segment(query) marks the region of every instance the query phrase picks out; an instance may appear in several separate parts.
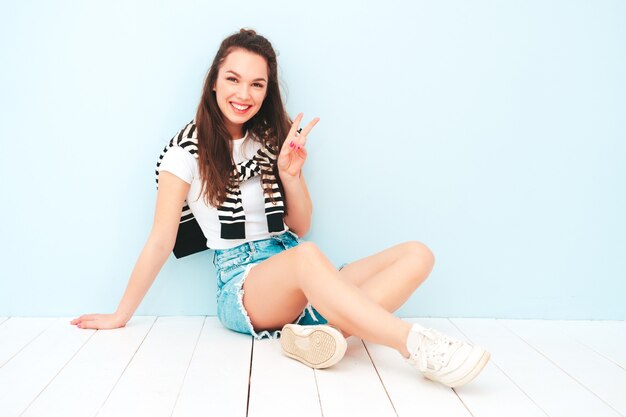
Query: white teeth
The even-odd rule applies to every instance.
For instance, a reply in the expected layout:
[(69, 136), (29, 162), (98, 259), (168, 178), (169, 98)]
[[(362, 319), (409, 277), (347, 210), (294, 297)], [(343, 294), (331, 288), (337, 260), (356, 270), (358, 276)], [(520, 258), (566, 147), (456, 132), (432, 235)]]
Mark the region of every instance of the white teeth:
[(232, 106), (241, 111), (248, 109), (251, 106), (241, 106), (234, 103), (231, 103)]

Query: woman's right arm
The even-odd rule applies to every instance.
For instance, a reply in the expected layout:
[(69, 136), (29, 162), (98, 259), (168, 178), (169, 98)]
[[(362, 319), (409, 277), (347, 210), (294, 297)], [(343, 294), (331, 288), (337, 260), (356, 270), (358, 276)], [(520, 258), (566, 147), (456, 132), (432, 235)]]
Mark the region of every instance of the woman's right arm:
[(111, 314), (91, 314), (83, 315), (70, 322), (80, 328), (97, 329), (110, 329), (122, 327), (129, 321), (172, 251), (175, 243), (183, 205), (191, 185), (169, 172), (163, 170), (159, 175), (159, 185), (153, 226), (147, 241), (136, 263), (131, 275), (126, 289), (115, 313)]

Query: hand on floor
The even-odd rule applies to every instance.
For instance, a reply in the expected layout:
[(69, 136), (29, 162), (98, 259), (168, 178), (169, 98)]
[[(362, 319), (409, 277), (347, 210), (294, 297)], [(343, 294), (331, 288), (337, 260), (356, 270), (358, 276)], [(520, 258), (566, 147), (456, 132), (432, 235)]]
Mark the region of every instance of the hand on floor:
[(90, 329), (112, 329), (124, 327), (127, 321), (122, 319), (121, 317), (115, 314), (87, 314), (74, 319), (69, 324), (75, 325), (79, 328)]

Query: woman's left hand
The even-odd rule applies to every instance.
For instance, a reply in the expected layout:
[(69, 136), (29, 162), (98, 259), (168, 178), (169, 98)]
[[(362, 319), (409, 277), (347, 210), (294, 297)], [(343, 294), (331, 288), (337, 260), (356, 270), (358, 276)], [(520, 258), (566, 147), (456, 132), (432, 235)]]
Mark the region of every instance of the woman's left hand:
[(303, 113), (299, 113), (295, 119), (279, 154), (277, 161), (278, 168), (280, 176), (293, 177), (298, 177), (306, 158), (307, 154), (305, 147), (307, 135), (317, 123), (320, 119), (315, 117), (299, 134), (297, 133), (298, 127), (303, 117)]

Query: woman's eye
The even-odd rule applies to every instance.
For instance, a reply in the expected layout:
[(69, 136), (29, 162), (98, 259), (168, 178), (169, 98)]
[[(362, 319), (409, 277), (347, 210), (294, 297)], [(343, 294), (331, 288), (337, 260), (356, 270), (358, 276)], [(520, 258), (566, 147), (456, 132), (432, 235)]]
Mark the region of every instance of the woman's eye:
[(236, 82), (237, 80), (236, 78), (232, 77), (227, 77), (228, 82), (229, 81)]
[(263, 84), (257, 83), (252, 84), (256, 87), (261, 88), (263, 88)]

